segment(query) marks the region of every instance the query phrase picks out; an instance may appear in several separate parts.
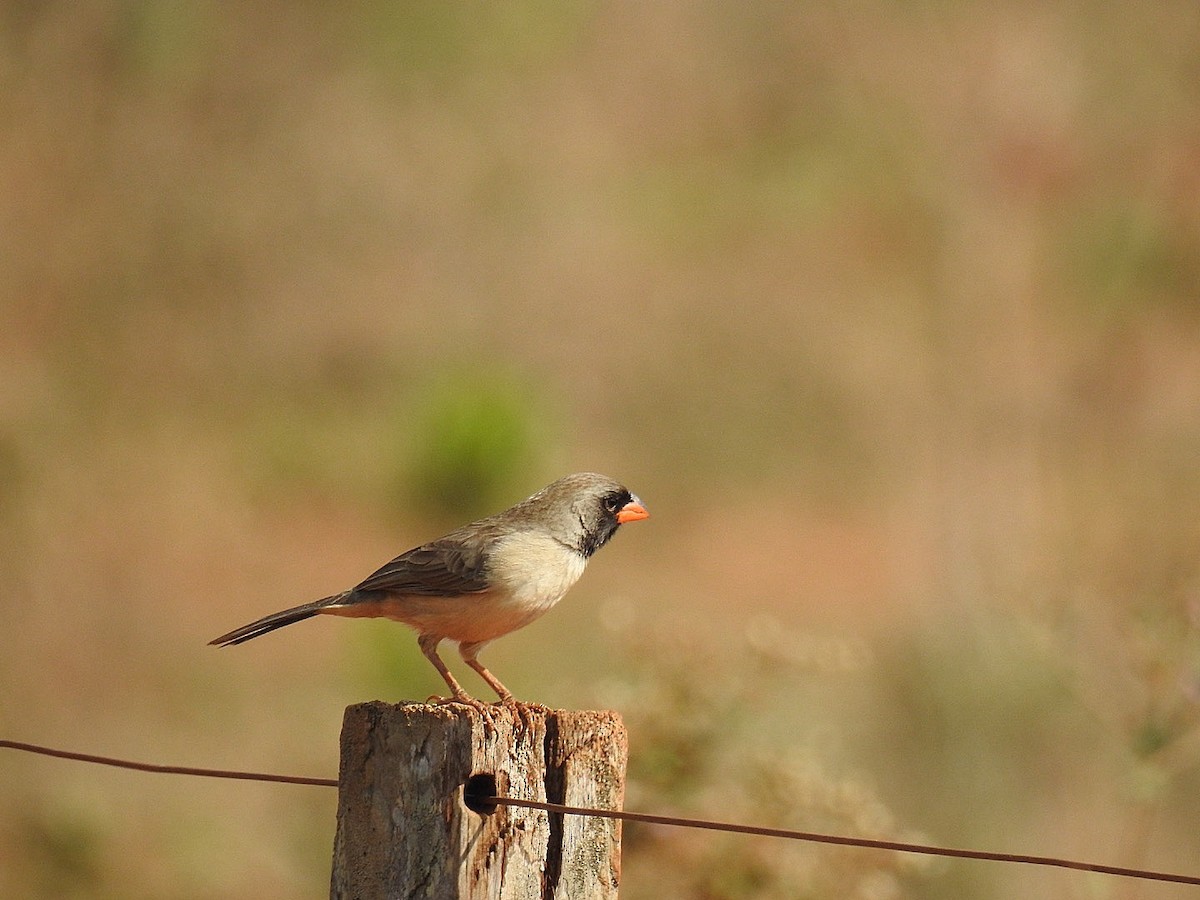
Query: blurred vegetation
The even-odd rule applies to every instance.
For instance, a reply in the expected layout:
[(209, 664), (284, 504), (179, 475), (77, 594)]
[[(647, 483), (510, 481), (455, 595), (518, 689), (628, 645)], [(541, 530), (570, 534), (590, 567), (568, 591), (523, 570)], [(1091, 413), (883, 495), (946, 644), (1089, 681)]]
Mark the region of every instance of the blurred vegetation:
[[(624, 711), (634, 751), (629, 762), (627, 806), (672, 815), (708, 817), (727, 821), (882, 839), (920, 841), (922, 836), (903, 831), (868, 780), (827, 770), (830, 747), (817, 717), (779, 721), (774, 714), (782, 706), (816, 698), (839, 682), (855, 683), (869, 666), (869, 655), (861, 642), (796, 635), (770, 616), (755, 617), (745, 634), (719, 643), (702, 630), (666, 625), (622, 608), (606, 622), (625, 654), (619, 673), (599, 685), (599, 698)], [(819, 896), (861, 898), (898, 896), (927, 866), (927, 861), (817, 844), (784, 844), (777, 841), (631, 823), (624, 829), (625, 897), (690, 896), (718, 898)], [(741, 665), (730, 666), (730, 653)]]
[(398, 430), (408, 428), (410, 423), (420, 442), (409, 451), (412, 457), (411, 470), (402, 472), (397, 500), (415, 502), (417, 509), (432, 517), (442, 516), (458, 523), (504, 508), (522, 496), (524, 474), (544, 468), (542, 447), (553, 441), (552, 433), (534, 421), (538, 410), (538, 392), (535, 386), (506, 378), (503, 372), (460, 373), (423, 389), (421, 407), (414, 416), (404, 415)]
[[(1200, 804), (1200, 330), (1200, 7), (1180, 0), (1129, 7), (1106, 0), (1046, 8), (1017, 3), (607, 4), (524, 2), (468, 9), (444, 3), (226, 4), (85, 0), (0, 6), (0, 734), (17, 739), (180, 764), (331, 774), (342, 708), (361, 699), (422, 697), (442, 687), (404, 629), (373, 622), (307, 623), (230, 652), (204, 646), (215, 635), (264, 613), (342, 588), (445, 526), (503, 507), (569, 470), (604, 470), (645, 498), (655, 518), (621, 534), (553, 615), (487, 649), (486, 661), (518, 695), (556, 706), (603, 702), (624, 712), (632, 731), (630, 807), (781, 824), (1193, 871)], [(324, 897), (335, 799), (316, 791), (182, 783), (9, 756), (0, 773), (0, 897)], [(969, 863), (925, 864), (872, 854), (629, 828), (623, 894), (632, 897), (1167, 898), (1176, 889)]]

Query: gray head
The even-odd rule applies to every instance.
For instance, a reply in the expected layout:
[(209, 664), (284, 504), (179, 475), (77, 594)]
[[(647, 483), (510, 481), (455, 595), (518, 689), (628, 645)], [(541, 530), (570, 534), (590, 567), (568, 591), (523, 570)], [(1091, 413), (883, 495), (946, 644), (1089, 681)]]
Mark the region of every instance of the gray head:
[(512, 513), (535, 514), (559, 541), (576, 549), (585, 557), (589, 557), (611, 539), (621, 524), (645, 518), (649, 515), (639, 498), (615, 480), (596, 473), (577, 473), (560, 478), (513, 508)]

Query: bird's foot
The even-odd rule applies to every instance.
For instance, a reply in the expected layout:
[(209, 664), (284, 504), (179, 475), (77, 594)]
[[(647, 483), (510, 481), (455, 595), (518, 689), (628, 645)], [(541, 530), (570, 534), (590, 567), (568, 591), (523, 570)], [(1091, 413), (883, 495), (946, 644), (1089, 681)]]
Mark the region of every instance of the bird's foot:
[(489, 704), (475, 698), (464, 692), (450, 697), (430, 697), (428, 702), (438, 705), (461, 704), (482, 712), (489, 709)]
[(462, 691), (450, 697), (431, 696), (427, 702), (437, 705), (451, 705), (456, 704), (466, 706), (476, 711), (482, 718), (486, 726), (495, 731), (496, 725), (494, 718), (496, 710), (496, 705), (484, 702)]
[(432, 695), (428, 697), (426, 702), (432, 705), (444, 705), (459, 704), (467, 706), (480, 712), (484, 712), (489, 708), (489, 704), (479, 700), (463, 692), (464, 693), (446, 697)]
[(532, 729), (534, 724), (531, 713), (538, 713), (544, 717), (551, 712), (550, 708), (540, 703), (520, 701), (511, 694), (507, 694), (494, 703), (486, 703), (464, 692), (448, 697), (430, 696), (426, 702), (436, 705), (447, 705), (458, 704), (469, 707), (480, 714), (488, 726), (495, 728), (495, 714), (501, 710), (507, 710), (513, 713), (527, 729)]
[(544, 722), (546, 715), (550, 713), (550, 709), (540, 703), (519, 701), (510, 694), (502, 699), (495, 705), (512, 711), (527, 731), (533, 731), (536, 724), (534, 714), (539, 714), (542, 721)]
[(548, 713), (552, 710), (543, 704), (535, 702), (518, 700), (510, 695), (500, 700), (497, 705), (518, 711), (523, 710), (535, 711), (544, 714)]

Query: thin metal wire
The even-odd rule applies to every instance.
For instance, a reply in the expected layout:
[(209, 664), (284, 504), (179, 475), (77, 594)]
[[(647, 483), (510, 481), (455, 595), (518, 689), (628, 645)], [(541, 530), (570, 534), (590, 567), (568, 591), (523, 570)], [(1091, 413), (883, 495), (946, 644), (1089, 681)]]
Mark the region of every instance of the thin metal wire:
[(483, 798), (480, 802), (537, 809), (553, 813), (591, 816), (654, 824), (720, 831), (838, 845), (859, 847), (927, 855), (1054, 867), (1119, 876), (1194, 885), (1200, 885), (1200, 876), (1167, 873), (1042, 856), (961, 849), (902, 842), (842, 836), (739, 824), (623, 811), (609, 811), (512, 798)]
[[(577, 815), (779, 838), (802, 841), (936, 856), (1052, 867), (1140, 879), (1200, 886), (1200, 877), (1042, 856), (961, 849), (911, 843), (834, 835), (634, 812), (605, 810), (505, 797), (474, 798), (476, 803), (521, 807), (565, 815)], [(80, 753), (28, 743), (0, 739), (0, 747), (42, 755), (146, 772), (331, 787), (339, 786), (335, 779), (151, 764), (98, 755)]]
[(337, 779), (318, 778), (202, 768), (162, 765), (138, 762), (97, 755), (72, 752), (44, 746), (7, 740), (0, 740), (0, 747), (49, 756), (147, 772), (205, 777), (336, 787), (338, 783)]

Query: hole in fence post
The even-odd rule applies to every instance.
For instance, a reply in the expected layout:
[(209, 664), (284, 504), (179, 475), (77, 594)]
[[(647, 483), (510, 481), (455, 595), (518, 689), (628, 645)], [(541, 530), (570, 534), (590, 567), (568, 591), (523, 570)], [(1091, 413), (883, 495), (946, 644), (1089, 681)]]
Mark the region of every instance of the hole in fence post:
[(468, 809), (483, 816), (492, 815), (496, 810), (497, 804), (490, 799), (497, 796), (497, 784), (495, 776), (489, 773), (478, 773), (471, 776), (464, 785), (463, 794), (463, 800)]

